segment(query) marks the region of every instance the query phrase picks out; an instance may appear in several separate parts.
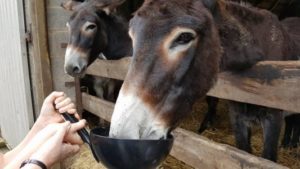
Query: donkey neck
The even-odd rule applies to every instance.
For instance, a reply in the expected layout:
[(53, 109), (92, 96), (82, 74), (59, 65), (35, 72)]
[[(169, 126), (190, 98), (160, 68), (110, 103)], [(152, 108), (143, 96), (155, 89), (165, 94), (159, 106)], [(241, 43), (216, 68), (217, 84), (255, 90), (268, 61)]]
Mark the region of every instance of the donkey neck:
[(125, 56), (131, 56), (132, 54), (132, 44), (131, 39), (128, 34), (128, 23), (123, 20), (123, 19), (119, 17), (114, 15), (110, 15), (110, 16), (106, 15), (103, 19), (105, 26), (105, 30), (107, 37), (107, 45), (103, 52), (107, 59), (119, 59)]

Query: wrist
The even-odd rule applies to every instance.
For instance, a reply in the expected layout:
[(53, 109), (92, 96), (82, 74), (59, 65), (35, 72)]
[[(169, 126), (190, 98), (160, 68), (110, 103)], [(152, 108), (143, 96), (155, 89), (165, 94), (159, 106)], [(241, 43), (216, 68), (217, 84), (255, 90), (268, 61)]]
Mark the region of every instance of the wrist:
[(32, 127), (31, 131), (33, 131), (33, 133), (37, 133), (44, 129), (45, 128), (50, 124), (51, 124), (51, 120), (50, 122), (47, 118), (43, 117), (38, 117), (33, 126)]
[(42, 117), (38, 117), (33, 126), (34, 129), (40, 131), (38, 130), (42, 130), (48, 123), (47, 124), (47, 119), (45, 119)]
[(45, 155), (38, 154), (34, 154), (28, 159), (33, 159), (41, 162), (48, 168), (50, 168), (52, 165), (51, 161), (47, 160), (50, 159), (44, 156)]
[(27, 164), (23, 167), (21, 168), (24, 169), (41, 169), (41, 167), (37, 165), (33, 164)]
[(31, 159), (23, 161), (20, 167), (20, 168), (25, 169), (23, 168), (27, 169), (26, 168), (30, 169), (28, 168), (33, 169), (37, 168), (42, 169), (47, 169), (47, 167), (42, 161), (34, 159)]

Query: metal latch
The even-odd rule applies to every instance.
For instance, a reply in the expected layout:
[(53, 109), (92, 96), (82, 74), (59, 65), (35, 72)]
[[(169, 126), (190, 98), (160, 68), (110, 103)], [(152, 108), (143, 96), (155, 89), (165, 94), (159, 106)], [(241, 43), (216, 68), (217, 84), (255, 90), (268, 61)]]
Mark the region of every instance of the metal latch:
[(27, 43), (32, 43), (32, 28), (30, 23), (29, 26), (29, 30), (26, 31), (25, 35), (25, 39)]

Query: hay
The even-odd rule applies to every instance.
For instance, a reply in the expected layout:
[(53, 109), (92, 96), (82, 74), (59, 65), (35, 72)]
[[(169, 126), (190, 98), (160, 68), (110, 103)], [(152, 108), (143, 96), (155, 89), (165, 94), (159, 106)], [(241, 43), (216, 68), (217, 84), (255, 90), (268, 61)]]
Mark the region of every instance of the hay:
[[(230, 145), (235, 146), (234, 136), (230, 125), (227, 106), (225, 101), (222, 101), (218, 106), (217, 118), (213, 127), (213, 129), (206, 130), (202, 135), (216, 142)], [(184, 121), (181, 125), (181, 127), (192, 131), (197, 132), (198, 129), (206, 111), (207, 111), (207, 107), (206, 103), (199, 100), (195, 105), (192, 112)], [(278, 163), (282, 165), (286, 166), (292, 169), (300, 169), (300, 147), (297, 148), (291, 149), (287, 150), (287, 149), (280, 148), (278, 154)], [(262, 151), (263, 147), (263, 141), (262, 130), (260, 126), (252, 130), (252, 137), (251, 139), (253, 154), (257, 156), (261, 156)], [(283, 136), (283, 128), (281, 133)], [(280, 142), (281, 142), (282, 137), (281, 135)]]
[[(68, 169), (107, 169), (102, 164), (98, 164), (94, 159), (89, 149), (86, 145), (82, 146), (82, 147), (80, 152), (74, 156), (68, 159), (63, 162), (63, 168)], [(182, 162), (177, 160), (171, 156), (170, 155), (160, 167), (157, 168), (162, 169), (192, 169), (194, 168), (190, 167)]]
[(83, 145), (85, 146), (82, 146), (80, 152), (74, 156), (64, 161), (62, 165), (63, 165), (63, 168), (68, 169), (107, 169), (101, 164), (99, 164), (95, 161), (89, 148), (87, 145)]
[[(212, 129), (206, 130), (202, 135), (214, 141), (234, 146), (234, 137), (230, 126), (227, 108), (226, 103), (222, 102), (218, 106), (218, 111), (217, 116), (218, 116)], [(67, 160), (64, 164), (67, 169), (100, 169), (105, 168), (103, 165), (99, 164), (94, 160), (90, 151), (85, 145), (79, 154)], [(207, 109), (206, 102), (198, 101), (195, 105), (191, 114), (181, 123), (180, 127), (192, 131), (197, 132), (201, 122)], [(300, 148), (287, 150), (280, 147), (278, 157), (278, 163), (291, 168), (292, 169), (300, 169)], [(252, 133), (253, 135), (251, 141), (252, 142), (253, 154), (260, 156), (262, 149), (263, 145), (262, 138), (262, 130), (258, 127), (253, 130)], [(162, 169), (191, 169), (193, 168), (177, 160), (172, 157), (168, 157), (162, 165), (157, 168)]]

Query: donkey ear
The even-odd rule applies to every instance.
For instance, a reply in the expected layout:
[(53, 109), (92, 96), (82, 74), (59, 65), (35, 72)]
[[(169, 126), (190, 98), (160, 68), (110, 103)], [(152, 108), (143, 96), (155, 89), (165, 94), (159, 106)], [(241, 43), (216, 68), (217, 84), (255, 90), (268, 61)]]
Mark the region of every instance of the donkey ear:
[(61, 7), (62, 7), (67, 10), (72, 11), (76, 10), (84, 1), (85, 0), (67, 0), (61, 3)]
[(215, 7), (218, 0), (202, 0), (202, 2), (206, 8), (210, 9), (208, 10), (213, 10)]

